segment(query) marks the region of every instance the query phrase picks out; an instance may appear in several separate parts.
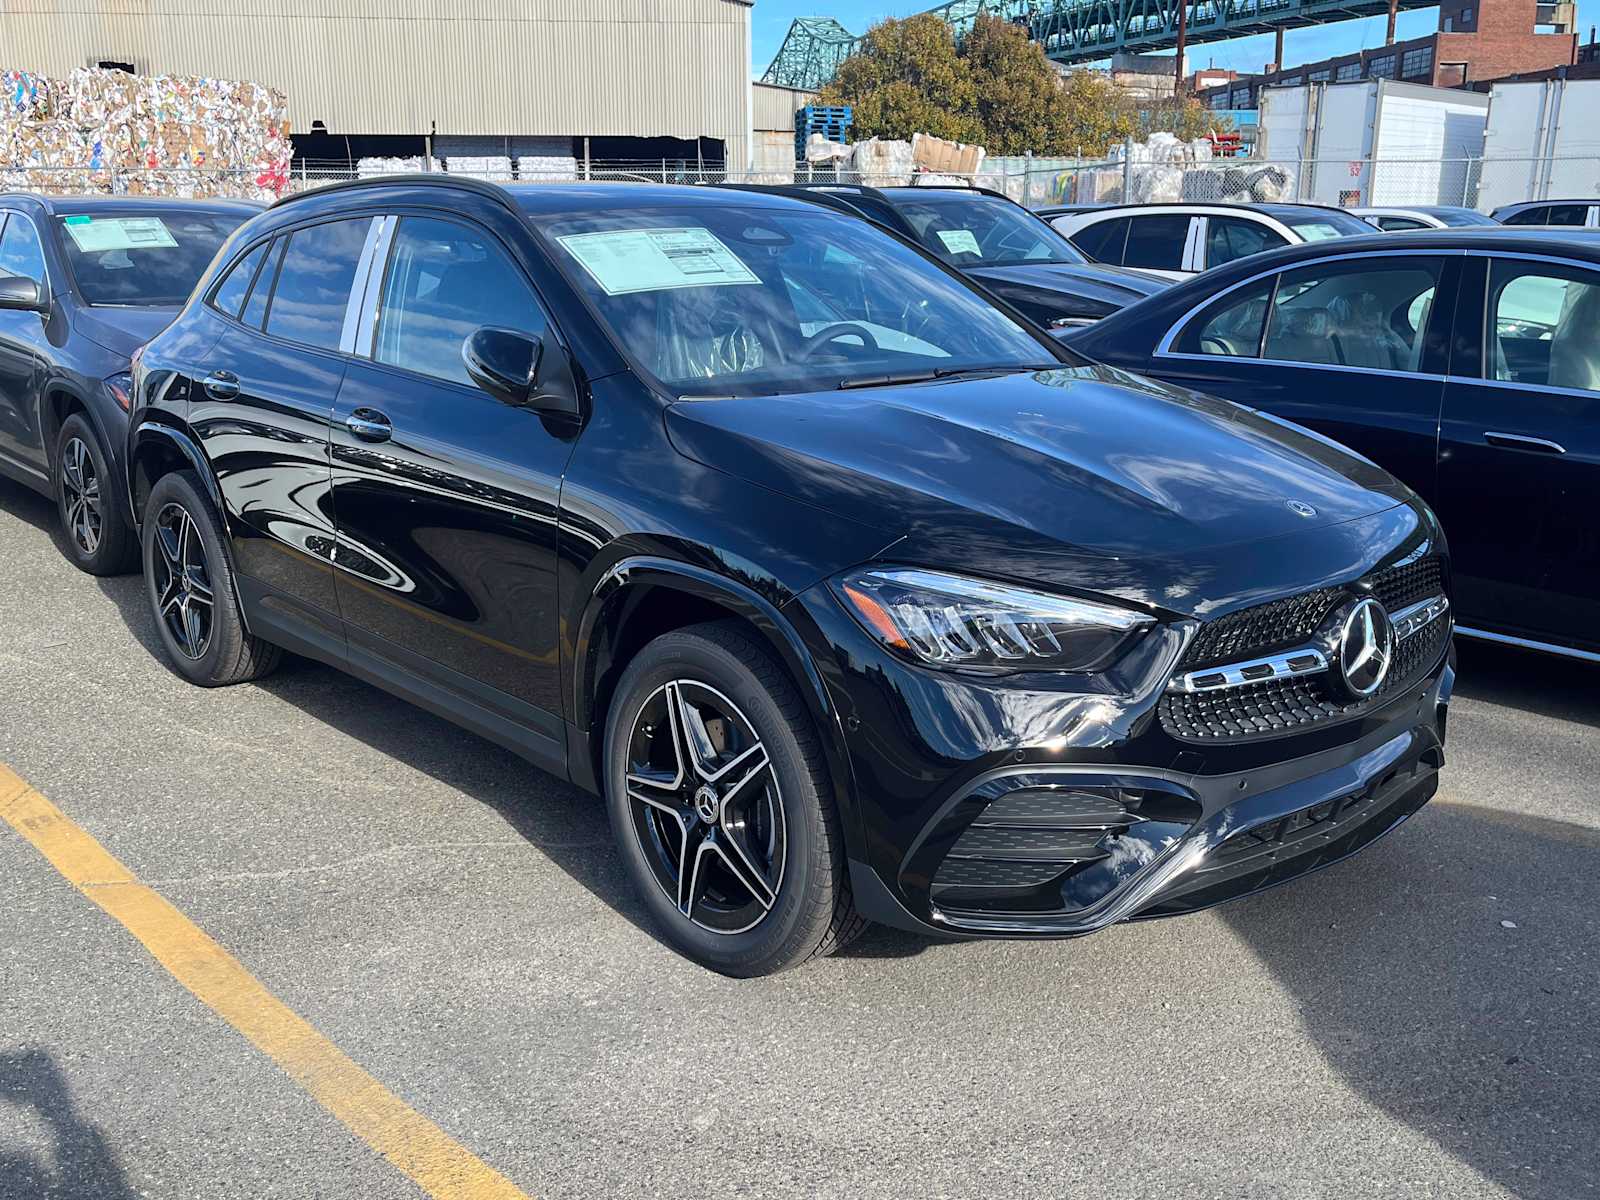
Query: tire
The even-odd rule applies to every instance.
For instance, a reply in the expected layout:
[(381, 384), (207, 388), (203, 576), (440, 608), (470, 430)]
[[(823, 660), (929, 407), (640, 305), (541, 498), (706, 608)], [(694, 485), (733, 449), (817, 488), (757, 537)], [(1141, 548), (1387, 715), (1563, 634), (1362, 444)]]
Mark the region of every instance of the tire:
[[(854, 910), (846, 869), (844, 841), (821, 745), (803, 701), (785, 672), (767, 651), (736, 624), (719, 622), (664, 634), (641, 650), (620, 679), (606, 722), (604, 760), (607, 806), (621, 857), (647, 909), (675, 948), (698, 963), (729, 976), (752, 977), (776, 973), (838, 950), (866, 925)], [(700, 863), (701, 874), (690, 871), (686, 914), (683, 862)]]
[(142, 553), (146, 595), (170, 665), (176, 672), (197, 685), (209, 687), (230, 685), (261, 677), (277, 667), (282, 650), (247, 633), (241, 615), (237, 591), (225, 551), (220, 521), (192, 471), (161, 476), (150, 494), (143, 521)]
[(56, 441), (53, 465), (55, 491), (66, 556), (78, 569), (93, 575), (105, 576), (132, 572), (138, 564), (138, 544), (129, 519), (122, 487), (115, 477), (107, 455), (94, 428), (83, 413), (73, 413), (63, 424)]

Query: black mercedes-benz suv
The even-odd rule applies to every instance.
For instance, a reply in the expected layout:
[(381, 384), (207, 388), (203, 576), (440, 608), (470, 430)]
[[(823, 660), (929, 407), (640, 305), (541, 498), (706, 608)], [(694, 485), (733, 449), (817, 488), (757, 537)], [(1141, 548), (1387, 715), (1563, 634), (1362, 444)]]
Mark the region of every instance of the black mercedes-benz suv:
[(100, 575), (130, 570), (138, 560), (132, 524), (125, 507), (121, 456), (126, 441), (131, 355), (175, 316), (217, 250), (236, 228), (262, 208), (255, 203), (115, 197), (52, 198), (0, 192), (0, 472), (57, 501), (66, 554), (78, 568)]
[(1378, 468), (1313, 432), (1075, 357), (919, 249), (864, 221), (785, 197), (630, 184), (507, 187), (435, 177), (336, 186), (281, 202), (237, 232), (175, 322), (139, 360), (128, 459), (151, 609), (175, 670), (205, 686), (260, 676), (285, 648), (331, 663), (452, 719), (605, 798), (621, 855), (647, 906), (682, 951), (731, 975), (776, 971), (840, 946), (868, 919), (961, 937), (1078, 935), (1127, 918), (1184, 912), (1282, 881), (1353, 852), (1409, 816), (1434, 793), (1452, 679), (1446, 546), (1427, 506)]

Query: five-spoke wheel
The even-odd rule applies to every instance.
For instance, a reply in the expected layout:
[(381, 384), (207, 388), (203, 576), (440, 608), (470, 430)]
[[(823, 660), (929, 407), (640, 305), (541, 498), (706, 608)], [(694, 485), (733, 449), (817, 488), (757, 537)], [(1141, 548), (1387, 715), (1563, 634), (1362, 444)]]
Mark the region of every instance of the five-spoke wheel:
[(59, 516), (66, 556), (80, 569), (99, 576), (125, 572), (134, 566), (136, 545), (126, 511), (127, 505), (93, 425), (83, 413), (74, 413), (64, 422), (56, 440), (54, 472)]
[(214, 595), (207, 568), (206, 553), (193, 519), (185, 508), (177, 503), (167, 503), (154, 517), (154, 538), (159, 553), (153, 563), (158, 615), (166, 626), (180, 652), (190, 660), (199, 660), (209, 646), (213, 621)]

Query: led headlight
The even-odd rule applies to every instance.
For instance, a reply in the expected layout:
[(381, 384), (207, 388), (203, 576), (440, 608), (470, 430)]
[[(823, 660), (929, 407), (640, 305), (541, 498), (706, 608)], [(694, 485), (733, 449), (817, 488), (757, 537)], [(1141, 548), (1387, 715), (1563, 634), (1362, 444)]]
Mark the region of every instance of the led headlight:
[(123, 372), (111, 376), (103, 380), (103, 384), (116, 402), (124, 411), (128, 411), (130, 407), (132, 387), (132, 376), (130, 372)]
[(1119, 649), (1154, 618), (1119, 606), (929, 570), (904, 568), (879, 568), (855, 572), (833, 582), (835, 590), (864, 627), (889, 648), (931, 665), (994, 671), (1089, 671), (1107, 664)]

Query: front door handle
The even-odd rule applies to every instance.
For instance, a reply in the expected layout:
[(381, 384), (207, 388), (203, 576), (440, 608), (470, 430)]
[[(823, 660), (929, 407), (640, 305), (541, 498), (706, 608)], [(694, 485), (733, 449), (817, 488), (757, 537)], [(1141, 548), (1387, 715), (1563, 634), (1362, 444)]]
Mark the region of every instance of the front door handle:
[(347, 418), (345, 423), (348, 430), (356, 437), (364, 441), (373, 442), (387, 441), (393, 434), (392, 424), (385, 414), (374, 409), (364, 407), (355, 409)]
[(211, 399), (219, 401), (229, 401), (237, 398), (240, 392), (240, 386), (237, 376), (231, 372), (223, 370), (217, 370), (208, 375), (202, 382), (203, 389)]
[(1488, 444), (1504, 448), (1551, 454), (1562, 454), (1566, 452), (1565, 447), (1559, 443), (1548, 439), (1507, 433), (1487, 431), (1483, 436)]

